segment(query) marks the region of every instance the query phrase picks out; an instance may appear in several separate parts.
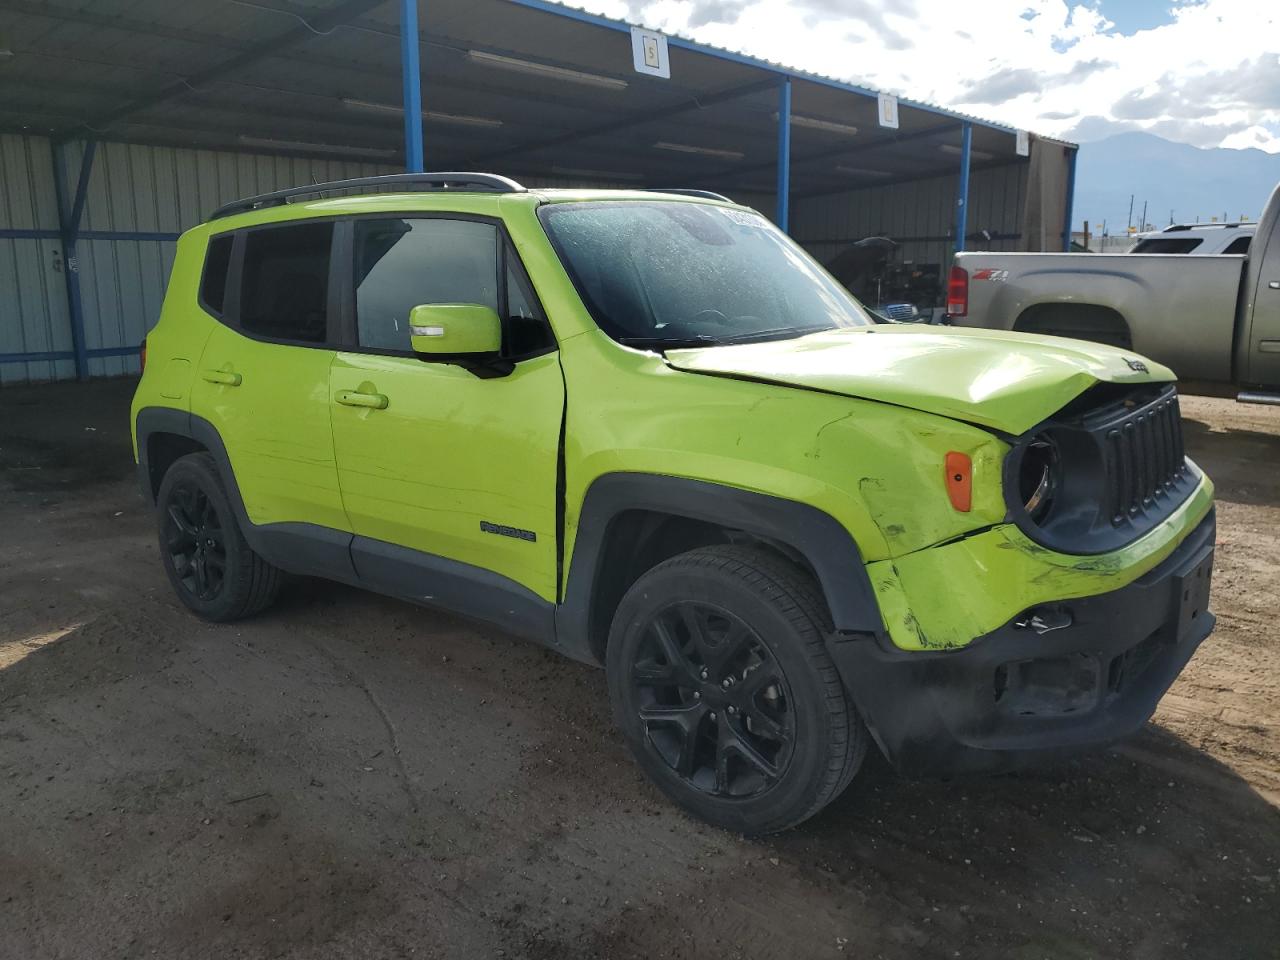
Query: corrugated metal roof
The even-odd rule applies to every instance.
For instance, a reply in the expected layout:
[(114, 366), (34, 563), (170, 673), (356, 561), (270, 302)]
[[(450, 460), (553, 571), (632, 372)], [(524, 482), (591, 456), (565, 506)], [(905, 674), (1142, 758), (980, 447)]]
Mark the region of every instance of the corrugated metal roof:
[[(875, 90), (679, 37), (671, 38), (672, 79), (661, 80), (632, 71), (628, 24), (544, 0), (421, 0), (420, 11), (427, 164), (437, 169), (488, 169), (555, 178), (590, 171), (592, 180), (686, 185), (741, 192), (772, 192), (776, 157), (778, 77), (793, 79), (793, 117), (827, 122), (826, 128), (793, 120), (791, 162), (795, 189), (809, 193), (876, 184), (877, 178), (847, 171), (872, 170), (901, 179), (954, 171), (960, 124), (972, 122), (979, 164), (1017, 163), (1012, 128), (924, 103), (900, 99), (901, 128), (895, 132), (878, 127)], [(217, 4), (178, 4), (168, 0), (0, 0), (13, 57), (0, 64), (0, 129), (147, 143), (401, 163), (403, 147), (397, 3), (368, 0), (230, 0)], [(513, 69), (503, 60), (586, 73), (586, 82), (543, 70)]]
[[(854, 81), (801, 69), (776, 61), (698, 40), (691, 36), (677, 32), (665, 35), (689, 49), (738, 62), (745, 62), (795, 78), (836, 86), (849, 92), (870, 97), (878, 97), (880, 90)], [(551, 12), (558, 12), (567, 16), (579, 16), (627, 30), (633, 26), (649, 29), (645, 24), (616, 20), (575, 5), (546, 0), (508, 0), (512, 2)], [(1009, 125), (926, 101), (906, 97), (895, 91), (882, 91), (898, 95), (900, 106), (921, 109), (1011, 133), (1018, 129)]]

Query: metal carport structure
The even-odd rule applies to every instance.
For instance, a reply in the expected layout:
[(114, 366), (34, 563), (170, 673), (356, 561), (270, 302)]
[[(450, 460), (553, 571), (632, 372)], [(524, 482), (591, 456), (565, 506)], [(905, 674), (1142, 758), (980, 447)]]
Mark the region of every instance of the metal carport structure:
[(669, 80), (634, 70), (631, 25), (541, 0), (242, 0), (182, 5), (162, 1), (0, 0), (5, 25), (0, 56), (0, 169), (0, 381), (121, 372), (156, 314), (173, 240), (220, 202), (300, 182), (425, 168), (495, 170), (536, 185), (680, 186), (713, 189), (755, 205), (825, 259), (858, 235), (891, 230), (919, 256), (940, 262), (969, 241), (1033, 249), (1066, 243), (1075, 147), (1030, 136), (1030, 157), (1018, 154), (1016, 129), (901, 98), (896, 129), (881, 126), (877, 91), (669, 36)]

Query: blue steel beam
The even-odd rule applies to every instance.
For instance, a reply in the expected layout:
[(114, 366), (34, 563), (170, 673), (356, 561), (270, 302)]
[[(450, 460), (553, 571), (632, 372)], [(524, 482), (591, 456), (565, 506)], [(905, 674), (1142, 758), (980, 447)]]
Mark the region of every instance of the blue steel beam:
[(792, 86), (790, 77), (784, 77), (779, 85), (777, 186), (776, 191), (776, 208), (775, 223), (784, 232), (788, 232), (789, 224), (791, 141), (791, 116)]
[[(0, 353), (0, 364), (9, 363), (21, 363), (45, 361), (56, 361), (74, 359), (75, 355), (73, 351), (39, 351), (23, 353)], [(87, 350), (87, 357), (92, 358), (115, 357), (134, 355), (139, 354), (139, 346), (127, 346), (123, 347), (99, 348)]]
[(424, 172), (424, 152), (420, 54), (417, 0), (400, 0), (400, 30), (405, 142), (405, 172), (416, 173)]
[(961, 153), (955, 227), (955, 249), (956, 253), (964, 251), (967, 232), (967, 215), (969, 195), (971, 151), (972, 147), (972, 124), (964, 123), (962, 131)]
[(65, 179), (65, 143), (51, 141), (52, 164), (63, 252), (63, 268), (77, 379), (87, 380), (89, 376), (83, 309), (78, 271), (77, 243), (79, 219), (83, 211), (88, 182), (96, 149), (95, 141), (88, 141), (82, 154), (76, 195), (68, 201)]
[(88, 185), (94, 159), (96, 155), (97, 140), (88, 140), (85, 144), (75, 195), (70, 214), (70, 228), (72, 233), (78, 237), (80, 224), (87, 196)]
[[(180, 234), (175, 232), (127, 231), (87, 231), (78, 231), (77, 238), (81, 240), (114, 240), (152, 242), (171, 242), (179, 239)], [(0, 228), (0, 239), (25, 240), (60, 239), (62, 235), (61, 230), (45, 229), (26, 229)]]
[(1064, 252), (1070, 252), (1076, 171), (1078, 148), (1068, 150), (1068, 170), (1063, 233), (1062, 239)]

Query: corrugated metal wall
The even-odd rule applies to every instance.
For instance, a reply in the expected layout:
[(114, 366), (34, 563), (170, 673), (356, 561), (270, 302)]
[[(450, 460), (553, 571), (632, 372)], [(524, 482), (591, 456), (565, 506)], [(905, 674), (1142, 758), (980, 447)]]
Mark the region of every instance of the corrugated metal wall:
[[(395, 167), (365, 163), (327, 161), (110, 143), (97, 147), (81, 231), (179, 233), (202, 221), (215, 207), (234, 199), (301, 184), (397, 172)], [(87, 349), (138, 344), (157, 320), (174, 254), (174, 241), (97, 239), (79, 242)], [(90, 359), (91, 376), (137, 372), (137, 359), (130, 357)], [(70, 170), (78, 168), (78, 151), (67, 158)]]
[[(158, 318), (178, 233), (199, 222), (222, 202), (299, 184), (399, 172), (385, 165), (101, 142), (92, 167), (77, 252), (88, 351), (138, 345)], [(793, 200), (791, 233), (825, 263), (853, 240), (883, 234), (903, 243), (902, 257), (920, 263), (949, 264), (957, 178), (946, 177)], [(66, 352), (72, 349), (61, 242), (56, 237), (0, 239), (0, 354)], [(40, 137), (0, 134), (0, 230), (58, 231), (51, 144)], [(968, 229), (1017, 235), (1027, 180), (1025, 165), (973, 172)], [(0, 384), (66, 378), (76, 374), (72, 359), (0, 363)], [(90, 374), (97, 376), (137, 372), (137, 357), (89, 357)], [(73, 196), (84, 144), (72, 144), (65, 153), (66, 196)], [(773, 196), (742, 196), (734, 197), (772, 216)], [(530, 186), (572, 186), (571, 180), (527, 178)], [(1013, 249), (1015, 239), (987, 245), (989, 249)]]
[[(218, 205), (239, 198), (299, 184), (399, 172), (398, 168), (384, 165), (100, 142), (93, 164), (77, 248), (87, 350), (138, 345), (158, 318), (178, 234), (201, 221)], [(72, 350), (60, 240), (54, 239), (0, 239), (0, 354)], [(50, 144), (45, 138), (9, 135), (0, 137), (0, 229), (59, 229)], [(74, 377), (73, 360), (0, 363), (0, 384)], [(139, 370), (136, 356), (89, 358), (89, 369), (92, 376), (125, 374)], [(73, 196), (84, 144), (72, 144), (65, 155), (67, 196)]]
[[(825, 264), (853, 242), (871, 236), (885, 236), (901, 243), (900, 259), (918, 264), (941, 264), (944, 278), (954, 250), (954, 231), (958, 175), (853, 190), (846, 193), (796, 199), (792, 203), (791, 234)], [(1020, 164), (972, 171), (970, 182), (968, 221), (968, 249), (1016, 250), (1026, 188), (1027, 164)], [(982, 231), (1008, 239), (992, 240), (974, 239), (973, 235)]]
[[(0, 239), (0, 354), (61, 352), (72, 350), (71, 334), (61, 259), (61, 243), (55, 239)], [(58, 220), (50, 147), (47, 140), (14, 135), (0, 135), (0, 229), (21, 230), (58, 230)], [(69, 360), (0, 364), (0, 384), (31, 379), (45, 380), (74, 376), (74, 363)]]

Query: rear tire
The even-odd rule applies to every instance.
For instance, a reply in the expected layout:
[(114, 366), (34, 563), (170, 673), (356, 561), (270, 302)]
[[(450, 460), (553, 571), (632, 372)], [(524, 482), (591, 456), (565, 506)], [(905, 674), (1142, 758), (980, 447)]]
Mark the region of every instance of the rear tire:
[(275, 600), (284, 575), (250, 548), (239, 527), (214, 459), (209, 453), (192, 453), (175, 461), (163, 477), (157, 499), (157, 516), (162, 564), (180, 600), (201, 618), (216, 622), (234, 621), (261, 612)]
[(610, 697), (615, 717), (638, 763), (662, 791), (691, 813), (715, 825), (750, 835), (768, 834), (792, 827), (821, 810), (846, 787), (863, 760), (869, 740), (866, 727), (849, 701), (824, 643), (830, 623), (815, 583), (795, 566), (764, 549), (720, 546), (694, 550), (664, 562), (643, 575), (624, 596), (613, 621), (606, 655)]

